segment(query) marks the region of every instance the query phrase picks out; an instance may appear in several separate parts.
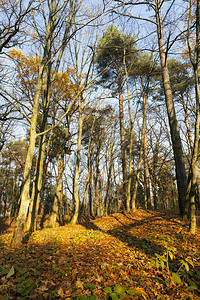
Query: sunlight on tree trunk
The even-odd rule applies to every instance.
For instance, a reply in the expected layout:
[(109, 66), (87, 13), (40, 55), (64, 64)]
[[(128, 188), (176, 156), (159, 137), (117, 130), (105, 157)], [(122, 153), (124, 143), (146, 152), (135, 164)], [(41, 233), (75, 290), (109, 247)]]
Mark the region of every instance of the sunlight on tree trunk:
[(78, 133), (78, 139), (77, 146), (76, 159), (75, 170), (73, 186), (74, 207), (74, 212), (71, 220), (71, 224), (76, 224), (78, 219), (80, 203), (78, 187), (79, 172), (79, 168), (81, 155), (81, 143), (82, 137), (83, 119), (82, 115), (83, 105), (83, 101), (82, 96), (79, 96), (79, 114)]
[(157, 33), (158, 38), (159, 50), (163, 79), (163, 83), (165, 95), (166, 105), (167, 109), (170, 128), (172, 143), (174, 155), (176, 170), (176, 175), (178, 191), (179, 203), (179, 211), (181, 216), (183, 217), (185, 213), (185, 200), (187, 188), (187, 180), (185, 166), (183, 157), (182, 146), (178, 125), (176, 117), (170, 81), (169, 73), (167, 65), (167, 61), (165, 45), (163, 33), (163, 26), (161, 18), (160, 1), (159, 2), (156, 8)]

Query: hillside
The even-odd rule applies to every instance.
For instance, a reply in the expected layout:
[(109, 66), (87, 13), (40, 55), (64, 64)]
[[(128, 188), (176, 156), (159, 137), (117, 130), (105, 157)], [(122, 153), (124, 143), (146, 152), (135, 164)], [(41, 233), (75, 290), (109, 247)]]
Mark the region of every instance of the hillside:
[(102, 299), (200, 299), (199, 285), (200, 279), (200, 235), (199, 228), (195, 237), (188, 234), (186, 225), (175, 215), (152, 211), (140, 210), (130, 214), (118, 213), (97, 220), (84, 219), (81, 225), (67, 225), (53, 229), (47, 228), (37, 231), (30, 236), (25, 238), (25, 242), (21, 248), (10, 249), (9, 245), (12, 235), (6, 227), (0, 237), (0, 262), (1, 266), (0, 293), (0, 299)]

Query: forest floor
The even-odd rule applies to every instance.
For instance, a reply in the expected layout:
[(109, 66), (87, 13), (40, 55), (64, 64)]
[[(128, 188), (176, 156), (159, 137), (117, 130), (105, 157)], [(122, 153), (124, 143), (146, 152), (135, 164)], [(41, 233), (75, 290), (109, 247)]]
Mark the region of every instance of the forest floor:
[(0, 300), (19, 299), (91, 299), (152, 299), (175, 300), (200, 299), (200, 229), (198, 228), (196, 236), (192, 236), (188, 233), (186, 224), (176, 215), (162, 212), (138, 209), (135, 213), (118, 213), (94, 220), (90, 219), (84, 219), (81, 225), (72, 225), (68, 224), (53, 229), (47, 228), (34, 232), (20, 248), (10, 248), (12, 233), (9, 227), (6, 228), (6, 223), (1, 222), (0, 249)]

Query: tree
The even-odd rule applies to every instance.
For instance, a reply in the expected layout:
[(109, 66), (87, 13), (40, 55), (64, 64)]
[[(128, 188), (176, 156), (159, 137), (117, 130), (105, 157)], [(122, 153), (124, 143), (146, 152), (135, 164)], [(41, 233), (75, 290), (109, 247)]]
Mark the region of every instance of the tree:
[(195, 130), (194, 138), (194, 142), (191, 161), (190, 168), (190, 172), (188, 182), (187, 199), (189, 203), (190, 207), (190, 233), (195, 234), (196, 228), (195, 202), (196, 187), (197, 181), (199, 174), (197, 163), (198, 156), (199, 150), (199, 141), (200, 119), (200, 97), (199, 78), (200, 72), (199, 74), (200, 62), (200, 1), (197, 0), (195, 4), (196, 14), (196, 18), (195, 22), (196, 28), (196, 33), (195, 48), (192, 56), (192, 48), (190, 42), (190, 31), (191, 17), (192, 1), (190, 1), (189, 7), (188, 30), (188, 47), (190, 60), (192, 64), (194, 72), (195, 82), (196, 109)]
[[(53, 134), (51, 134), (49, 139), (46, 132), (40, 136), (37, 159), (35, 177), (33, 183), (33, 187), (31, 199), (31, 203), (29, 207), (29, 217), (27, 223), (27, 229), (34, 231), (36, 228), (36, 224), (42, 186), (42, 179), (45, 161), (46, 144), (50, 143), (53, 150), (51, 153), (51, 158), (56, 157), (58, 169), (57, 187), (54, 201), (56, 208), (52, 210), (58, 212), (57, 208), (59, 205), (59, 211), (60, 223), (63, 224), (62, 199), (62, 186), (64, 167), (64, 157), (69, 151), (69, 146), (70, 134), (69, 129), (71, 117), (73, 113), (73, 106), (64, 121), (53, 130)], [(55, 121), (61, 113), (64, 114), (67, 106), (70, 107), (70, 104), (76, 92), (76, 86), (71, 82), (70, 75), (71, 70), (69, 68), (68, 72), (57, 73), (54, 81), (52, 85), (52, 100), (50, 105), (50, 99), (44, 97), (49, 93), (45, 93), (47, 85), (44, 85), (43, 104), (43, 112), (40, 119), (38, 119), (39, 123), (39, 133), (43, 132), (49, 127), (55, 125)], [(57, 213), (51, 216), (51, 226), (54, 227), (57, 215)], [(49, 114), (51, 114), (53, 124), (47, 124), (47, 119)], [(31, 216), (31, 225), (30, 222), (30, 214)]]
[[(52, 84), (57, 73), (62, 57), (70, 36), (71, 24), (74, 19), (79, 7), (78, 3), (71, 3), (71, 1), (66, 1), (62, 3), (56, 0), (47, 3), (47, 9), (48, 19), (46, 19), (45, 14), (43, 10), (43, 6), (41, 6), (41, 11), (43, 11), (43, 16), (46, 29), (43, 47), (43, 53), (41, 63), (39, 67), (37, 83), (34, 97), (34, 101), (31, 118), (29, 119), (30, 123), (30, 133), (29, 144), (23, 176), (23, 186), (21, 196), (20, 208), (12, 241), (12, 246), (16, 246), (21, 244), (23, 236), (24, 227), (27, 215), (30, 199), (29, 191), (30, 187), (30, 172), (32, 165), (33, 156), (36, 142), (37, 134), (36, 127), (37, 129), (37, 123), (40, 99), (41, 91), (42, 90), (44, 74), (46, 74), (47, 84), (48, 88), (45, 92), (47, 93), (47, 99), (50, 99), (52, 91)], [(53, 55), (55, 58), (55, 68), (53, 74), (51, 73), (52, 69), (52, 63)], [(63, 18), (67, 18), (67, 22), (65, 27), (62, 32), (61, 30), (63, 23)], [(58, 48), (54, 50), (56, 39), (58, 42), (58, 36), (60, 40)], [(66, 15), (68, 10), (68, 16)]]
[[(130, 35), (127, 35), (118, 30), (117, 26), (109, 25), (103, 35), (99, 40), (97, 47), (96, 61), (97, 65), (97, 70), (101, 72), (101, 81), (105, 87), (110, 88), (114, 87), (114, 92), (118, 94), (119, 104), (119, 114), (120, 128), (121, 150), (121, 155), (123, 178), (123, 185), (124, 201), (126, 200), (127, 192), (127, 155), (125, 147), (125, 132), (124, 123), (123, 100), (123, 87), (125, 79), (124, 56), (126, 57), (126, 67), (129, 72), (129, 68), (133, 63), (136, 58), (137, 54), (135, 38)], [(117, 83), (117, 87), (115, 86), (115, 82)]]
[(155, 58), (147, 53), (142, 53), (138, 58), (137, 65), (133, 66), (131, 75), (136, 78), (139, 83), (141, 90), (142, 104), (143, 122), (141, 140), (143, 144), (143, 151), (144, 173), (144, 183), (145, 199), (145, 203), (146, 207), (151, 208), (150, 182), (147, 151), (147, 128), (146, 124), (147, 120), (147, 111), (148, 113), (147, 101), (149, 96), (152, 95), (157, 78), (160, 73), (159, 67), (157, 65)]
[(26, 156), (27, 150), (27, 144), (25, 140), (17, 140), (14, 142), (7, 143), (1, 154), (1, 180), (0, 199), (4, 201), (4, 214), (8, 215), (10, 221), (10, 217), (16, 216), (18, 212), (19, 204), (17, 200), (19, 196), (21, 187), (22, 179), (24, 164), (24, 160)]
[[(193, 149), (193, 138), (192, 129), (195, 125), (195, 103), (193, 99), (193, 95), (195, 91), (195, 83), (194, 76), (192, 72), (191, 64), (186, 61), (182, 62), (171, 58), (168, 62), (169, 69), (172, 86), (173, 95), (176, 100), (182, 105), (185, 116), (185, 124), (187, 131), (187, 136), (189, 147), (190, 156), (192, 155)], [(200, 181), (199, 174), (197, 174), (197, 193), (200, 202)], [(193, 107), (193, 109), (189, 111), (189, 107)], [(188, 217), (189, 215), (189, 209), (185, 209), (188, 211)], [(185, 204), (188, 206), (188, 203)], [(189, 177), (191, 176), (189, 173)], [(192, 40), (193, 43), (193, 37)]]
[(6, 1), (1, 1), (0, 6), (0, 20), (1, 18), (0, 27), (0, 53), (2, 53), (4, 49), (10, 48), (14, 46), (18, 45), (23, 42), (23, 37), (21, 40), (20, 37), (21, 32), (25, 27), (24, 22), (27, 20), (30, 13), (33, 8), (34, 10), (33, 3), (35, 2), (34, 0), (26, 1), (22, 0), (18, 1), (14, 1), (4, 0)]
[[(169, 31), (169, 35), (165, 39), (163, 28), (164, 24), (171, 9), (175, 1), (160, 1), (162, 0), (149, 1), (149, 0), (140, 2), (136, 1), (121, 1), (115, 0), (119, 5), (120, 9), (123, 8), (123, 10), (120, 14), (131, 19), (136, 19), (147, 22), (156, 26), (157, 37), (159, 50), (160, 61), (162, 76), (163, 85), (168, 116), (173, 149), (176, 169), (176, 177), (178, 189), (179, 201), (179, 212), (182, 217), (186, 214), (185, 209), (185, 203), (187, 187), (187, 179), (183, 155), (182, 144), (179, 129), (174, 105), (169, 73), (167, 61), (167, 56), (169, 49), (174, 43), (177, 39), (177, 36), (171, 42), (171, 31)], [(136, 5), (146, 6), (149, 11), (153, 11), (153, 17), (134, 15), (132, 8)], [(113, 8), (115, 12), (118, 13), (117, 8)], [(164, 12), (164, 4), (168, 5), (167, 6)], [(127, 9), (131, 10), (127, 14)]]
[[(73, 184), (73, 194), (74, 210), (73, 215), (71, 219), (71, 224), (76, 224), (78, 219), (80, 215), (80, 209), (79, 186), (79, 181), (81, 161), (82, 136), (83, 132), (83, 116), (84, 112), (92, 87), (93, 79), (94, 63), (94, 54), (92, 46), (88, 47), (88, 43), (92, 44), (96, 44), (96, 35), (91, 35), (87, 28), (80, 34), (85, 33), (85, 41), (79, 46), (78, 40), (80, 37), (80, 35), (76, 35), (73, 44), (72, 42), (70, 50), (72, 59), (74, 68), (74, 74), (73, 79), (76, 84), (78, 97), (77, 101), (78, 109), (78, 126), (77, 139), (76, 160), (74, 169)], [(85, 193), (82, 205), (82, 208), (86, 198), (86, 193)], [(72, 55), (73, 51), (76, 55)]]

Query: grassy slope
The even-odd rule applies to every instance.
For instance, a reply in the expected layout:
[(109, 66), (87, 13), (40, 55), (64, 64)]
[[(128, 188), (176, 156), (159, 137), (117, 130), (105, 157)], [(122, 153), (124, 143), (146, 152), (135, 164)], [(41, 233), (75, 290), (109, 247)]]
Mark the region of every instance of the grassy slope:
[[(11, 233), (5, 233), (0, 236), (0, 262), (1, 266), (0, 293), (0, 299), (102, 299), (127, 299), (200, 299), (200, 294), (197, 289), (188, 292), (188, 286), (196, 284), (200, 289), (200, 237), (199, 230), (195, 237), (189, 235), (185, 224), (176, 216), (153, 211), (138, 210), (134, 213), (127, 214), (119, 213), (103, 218), (94, 220), (84, 219), (82, 225), (67, 225), (53, 229), (45, 229), (36, 231), (20, 249), (10, 249), (9, 245), (11, 238)], [(156, 257), (156, 253), (162, 255), (167, 249), (174, 253), (174, 258), (169, 267), (170, 271), (158, 269), (150, 264), (151, 259)], [(190, 272), (179, 273), (182, 280), (180, 284), (174, 283), (171, 274), (176, 272), (180, 265), (180, 260), (189, 258), (193, 263), (194, 268), (189, 264)], [(11, 270), (10, 274), (6, 273)]]

